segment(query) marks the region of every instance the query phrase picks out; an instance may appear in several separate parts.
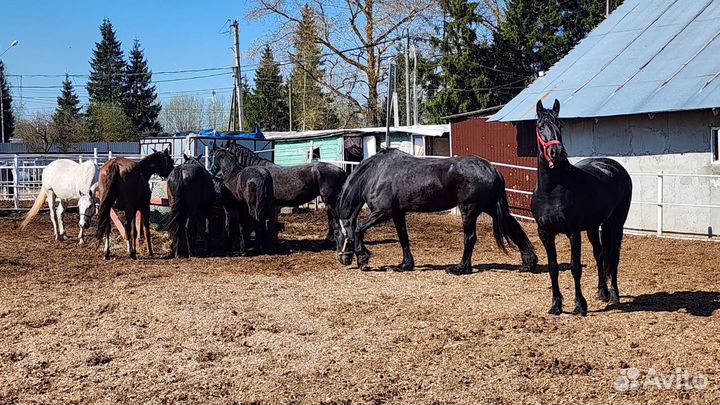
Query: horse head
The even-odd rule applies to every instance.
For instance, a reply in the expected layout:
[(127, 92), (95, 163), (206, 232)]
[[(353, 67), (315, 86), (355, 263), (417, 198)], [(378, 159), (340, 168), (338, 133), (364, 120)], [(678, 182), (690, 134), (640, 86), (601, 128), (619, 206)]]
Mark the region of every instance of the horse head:
[(96, 212), (95, 193), (98, 183), (94, 183), (87, 192), (81, 192), (80, 197), (78, 201), (78, 209), (80, 214), (79, 225), (81, 228), (85, 229), (89, 228), (92, 218)]
[(562, 139), (562, 123), (559, 119), (560, 102), (556, 99), (554, 102), (552, 109), (545, 109), (540, 99), (537, 103), (537, 111), (536, 132), (539, 154), (539, 158), (546, 160), (551, 170), (556, 163), (567, 162), (567, 154)]
[(352, 264), (354, 249), (354, 232), (353, 221), (349, 219), (336, 219), (337, 224), (334, 228), (334, 233), (337, 251), (337, 257), (341, 264), (348, 266)]

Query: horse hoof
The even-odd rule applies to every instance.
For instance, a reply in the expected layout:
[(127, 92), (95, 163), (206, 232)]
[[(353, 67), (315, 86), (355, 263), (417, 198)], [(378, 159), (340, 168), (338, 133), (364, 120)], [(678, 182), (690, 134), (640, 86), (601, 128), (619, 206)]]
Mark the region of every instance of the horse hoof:
[(395, 271), (400, 272), (413, 271), (414, 269), (414, 263), (407, 263), (403, 262), (399, 264), (395, 270)]
[(129, 257), (131, 258), (129, 259), (135, 260), (137, 259), (137, 255), (135, 253), (131, 253)]
[(608, 306), (614, 306), (619, 304), (619, 298), (618, 294), (613, 291), (611, 291), (610, 294), (608, 301)]
[(573, 314), (576, 315), (587, 316), (587, 304), (583, 301), (581, 302), (576, 302), (575, 309), (574, 307)]
[(85, 243), (83, 239), (80, 239), (78, 243), (78, 245), (84, 245), (84, 243)]
[(597, 295), (597, 299), (604, 302), (608, 302), (609, 298), (609, 293), (607, 289), (598, 288)]
[(457, 275), (470, 274), (472, 269), (468, 266), (463, 266), (461, 265), (459, 266), (452, 267), (446, 270), (449, 274)]
[(364, 265), (359, 266), (360, 270), (363, 271), (370, 271), (371, 269), (369, 265), (368, 264), (364, 264)]
[(562, 312), (562, 298), (560, 297), (558, 298), (553, 298), (551, 307), (548, 312), (549, 314), (554, 315), (560, 315)]

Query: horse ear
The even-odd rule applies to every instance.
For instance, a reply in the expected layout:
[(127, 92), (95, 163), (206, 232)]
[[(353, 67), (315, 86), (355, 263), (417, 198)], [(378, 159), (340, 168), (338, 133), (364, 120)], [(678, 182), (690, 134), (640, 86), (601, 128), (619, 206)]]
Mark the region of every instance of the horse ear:
[(90, 188), (90, 196), (94, 198), (98, 185), (97, 181), (96, 183), (93, 183)]
[(164, 153), (165, 155), (170, 156), (170, 153), (168, 148), (167, 147), (164, 151)]
[(560, 104), (558, 100), (556, 98), (553, 105), (553, 110), (557, 116), (558, 115), (559, 115), (560, 108)]
[(539, 118), (544, 110), (544, 107), (542, 103), (542, 101), (541, 99), (537, 101), (536, 108), (537, 117)]
[(158, 151), (154, 148), (152, 148), (153, 153), (156, 153)]

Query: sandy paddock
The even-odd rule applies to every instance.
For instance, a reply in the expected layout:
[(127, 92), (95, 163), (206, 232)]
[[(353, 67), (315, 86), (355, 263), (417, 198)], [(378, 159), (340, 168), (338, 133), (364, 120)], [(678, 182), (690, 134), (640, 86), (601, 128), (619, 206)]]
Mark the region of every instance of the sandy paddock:
[[(367, 272), (341, 266), (332, 252), (322, 250), (317, 242), (324, 234), (325, 219), (322, 213), (286, 215), (283, 253), (276, 256), (167, 260), (155, 257), (130, 261), (121, 247), (114, 250), (117, 259), (106, 263), (95, 245), (79, 247), (74, 239), (59, 244), (51, 240), (51, 226), (45, 214), (23, 233), (16, 228), (19, 216), (0, 217), (0, 402), (85, 403), (387, 403), (720, 403), (720, 244), (627, 236), (620, 266), (621, 306), (611, 310), (595, 299), (596, 271), (589, 244), (584, 244), (585, 275), (583, 283), (590, 311), (586, 319), (571, 315), (549, 316), (550, 282), (543, 266), (538, 274), (518, 273), (519, 254), (504, 255), (493, 245), (488, 224), (481, 223), (472, 276), (453, 276), (443, 271), (460, 260), (462, 237), (459, 218), (447, 215), (412, 215), (408, 222), (417, 270), (409, 274), (389, 271), (402, 257), (391, 224), (370, 231), (371, 264), (379, 271)], [(652, 368), (673, 387), (667, 389), (649, 386), (624, 391), (628, 367), (640, 370), (639, 383), (647, 382), (647, 371)], [(674, 378), (677, 367), (689, 373), (698, 385), (706, 378), (705, 389), (683, 389)], [(568, 270), (560, 273), (566, 311), (573, 310), (572, 278)], [(526, 226), (544, 264), (546, 260), (533, 225)], [(562, 262), (570, 260), (566, 240), (558, 246)], [(168, 243), (162, 234), (156, 234), (156, 246), (161, 253)], [(68, 233), (76, 234), (76, 216), (66, 220)]]

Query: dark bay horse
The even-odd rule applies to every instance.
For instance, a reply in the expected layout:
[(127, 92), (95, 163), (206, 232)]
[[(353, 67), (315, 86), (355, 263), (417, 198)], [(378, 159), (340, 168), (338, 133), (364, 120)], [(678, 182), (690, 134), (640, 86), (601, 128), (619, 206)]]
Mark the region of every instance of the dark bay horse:
[[(598, 270), (598, 298), (612, 305), (619, 302), (617, 275), (624, 226), (631, 203), (632, 183), (629, 174), (617, 161), (604, 158), (583, 159), (574, 165), (568, 161), (561, 134), (562, 125), (558, 117), (560, 105), (556, 99), (552, 109), (545, 109), (539, 100), (537, 104), (537, 115), (536, 132), (538, 144), (538, 180), (532, 201), (532, 211), (537, 223), (540, 238), (547, 252), (553, 297), (549, 314), (559, 315), (562, 311), (562, 295), (559, 288), (559, 272), (555, 243), (556, 234), (564, 234), (569, 237), (571, 246), (571, 267), (575, 288), (575, 314), (587, 315), (587, 303), (581, 291), (581, 231), (585, 231), (592, 246)], [(611, 277), (611, 288), (608, 292), (606, 278)]]
[[(337, 212), (339, 217), (340, 232), (336, 234), (338, 260), (345, 265), (352, 264), (353, 253), (357, 258), (358, 268), (367, 270), (370, 253), (363, 243), (364, 234), (370, 227), (389, 219), (393, 220), (403, 252), (403, 260), (398, 270), (413, 270), (414, 262), (410, 249), (405, 217), (407, 212), (434, 212), (459, 207), (462, 217), (464, 236), (464, 249), (461, 262), (453, 272), (470, 274), (472, 253), (477, 239), (476, 222), (479, 215), (484, 212), (493, 217), (493, 232), (496, 243), (504, 250), (506, 241), (510, 241), (521, 249), (524, 270), (534, 270), (538, 258), (527, 236), (519, 224), (510, 214), (506, 196), (504, 179), (490, 163), (478, 157), (458, 157), (443, 159), (425, 159), (412, 156), (396, 149), (383, 149), (374, 156), (362, 162), (349, 177), (340, 195)], [(358, 225), (358, 216), (364, 204), (369, 206), (371, 213), (363, 223)]]
[(232, 211), (238, 211), (240, 217), (239, 222), (242, 229), (239, 233), (241, 254), (245, 251), (246, 240), (252, 228), (255, 232), (256, 250), (259, 254), (264, 251), (273, 252), (276, 239), (276, 212), (273, 194), (273, 179), (267, 168), (260, 166), (254, 166), (242, 167), (238, 162), (238, 157), (228, 150), (216, 149), (213, 155), (211, 171), (214, 175), (221, 171), (225, 188), (234, 196), (234, 201), (229, 202), (227, 197), (223, 198), (226, 212), (227, 235), (233, 234), (230, 228)]
[[(208, 252), (212, 250), (210, 237), (217, 225), (213, 211), (216, 200), (216, 195), (212, 176), (199, 161), (192, 157), (184, 156), (184, 163), (176, 167), (170, 172), (167, 182), (167, 189), (170, 200), (171, 215), (166, 227), (167, 231), (173, 236), (173, 253), (175, 257), (192, 256), (195, 251), (195, 246), (198, 224), (200, 224)], [(208, 219), (210, 223), (210, 231), (206, 232)]]
[(307, 203), (320, 196), (326, 207), (328, 219), (328, 231), (326, 237), (327, 241), (332, 241), (334, 233), (335, 214), (334, 214), (337, 198), (347, 177), (345, 172), (337, 166), (324, 162), (286, 167), (279, 166), (268, 160), (262, 158), (253, 151), (235, 143), (229, 143), (229, 149), (238, 156), (238, 161), (242, 167), (253, 166), (262, 166), (268, 169), (273, 179), (275, 203), (280, 207), (295, 207)]
[(149, 222), (149, 212), (151, 192), (148, 182), (153, 173), (165, 178), (170, 174), (174, 164), (168, 150), (161, 152), (154, 152), (137, 162), (121, 157), (111, 159), (101, 167), (99, 177), (99, 198), (100, 202), (97, 238), (99, 242), (105, 240), (104, 255), (106, 260), (110, 258), (110, 235), (111, 225), (110, 212), (113, 207), (125, 212), (125, 222), (124, 227), (128, 245), (129, 258), (136, 259), (136, 243), (137, 231), (135, 221), (136, 213), (140, 211), (149, 255), (153, 255), (150, 235)]

